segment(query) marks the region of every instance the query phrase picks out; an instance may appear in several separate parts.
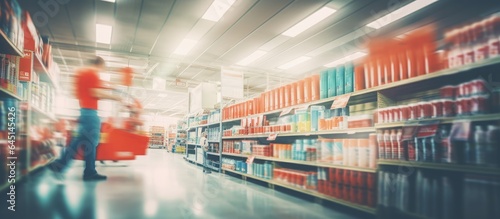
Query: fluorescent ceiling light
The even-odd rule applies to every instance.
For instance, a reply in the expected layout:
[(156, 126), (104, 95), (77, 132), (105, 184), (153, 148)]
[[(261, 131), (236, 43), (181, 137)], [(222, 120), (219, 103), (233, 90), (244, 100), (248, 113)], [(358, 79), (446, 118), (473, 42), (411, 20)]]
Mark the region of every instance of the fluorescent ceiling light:
[(435, 2), (437, 2), (437, 0), (415, 0), (415, 1), (408, 4), (382, 17), (366, 25), (366, 26), (378, 29), (391, 23), (400, 19), (425, 7)]
[(177, 48), (174, 52), (175, 54), (184, 55), (188, 54), (190, 50), (194, 47), (197, 42), (198, 41), (188, 39), (184, 39)]
[(285, 70), (297, 65), (310, 59), (311, 59), (311, 57), (303, 56), (301, 57), (300, 57), (285, 64), (278, 67), (280, 69), (281, 69)]
[(214, 0), (214, 1), (202, 17), (202, 19), (208, 20), (216, 22), (220, 20), (222, 17), (232, 5), (235, 1), (236, 0)]
[(110, 44), (111, 40), (112, 32), (112, 26), (108, 25), (100, 24), (96, 24), (96, 42), (99, 43)]
[(102, 1), (114, 3), (117, 1), (115, 0), (102, 0)]
[(281, 34), (290, 37), (294, 37), (311, 27), (323, 20), (332, 14), (336, 12), (336, 10), (328, 7), (324, 7), (309, 16), (286, 31)]
[(239, 62), (236, 64), (240, 65), (245, 66), (260, 58), (266, 54), (268, 53), (266, 51), (258, 50), (256, 51), (247, 57), (243, 59)]
[(359, 58), (367, 55), (367, 53), (363, 52), (357, 52), (350, 55), (325, 65), (325, 67), (334, 67), (338, 65), (343, 64), (347, 62), (355, 60)]

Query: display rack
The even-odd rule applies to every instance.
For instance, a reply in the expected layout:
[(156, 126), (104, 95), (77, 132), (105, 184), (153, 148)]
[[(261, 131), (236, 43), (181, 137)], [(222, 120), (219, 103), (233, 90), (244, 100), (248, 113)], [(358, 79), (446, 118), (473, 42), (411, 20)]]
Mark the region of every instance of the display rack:
[(152, 126), (151, 125), (149, 134), (150, 134), (149, 148), (165, 148), (165, 128), (161, 126)]
[[(494, 68), (500, 64), (500, 58), (493, 58), (458, 68), (446, 69), (432, 73), (403, 80), (367, 89), (351, 92), (347, 106), (366, 103), (376, 103), (376, 109), (394, 105), (412, 98), (428, 98), (432, 95), (436, 95), (435, 90), (447, 84), (458, 84), (481, 76), (488, 78)], [(350, 138), (349, 135), (364, 136), (382, 130), (393, 128), (397, 128), (430, 122), (437, 122), (441, 124), (452, 124), (458, 121), (485, 122), (496, 120), (500, 120), (500, 113), (487, 114), (423, 119), (409, 122), (377, 123), (372, 127), (343, 129), (312, 132), (270, 132), (263, 134), (238, 134), (231, 136), (223, 136), (222, 140), (233, 140), (252, 139), (262, 143), (287, 141), (291, 141), (286, 139), (322, 137), (320, 136), (335, 136), (335, 138)], [(413, 167), (421, 169), (431, 169), (437, 171), (446, 171), (495, 175), (500, 174), (500, 169), (478, 166), (451, 164), (428, 163), (387, 160), (381, 160), (377, 162), (379, 167), (375, 169), (354, 167), (313, 162), (284, 159), (272, 157), (226, 153), (221, 153), (222, 158), (229, 158), (243, 161), (251, 157), (257, 160), (273, 162), (273, 165), (288, 165), (316, 167), (334, 168), (375, 173), (383, 166), (400, 166)], [(221, 123), (221, 129), (225, 130), (239, 124), (245, 119), (252, 119), (261, 116), (268, 118), (279, 118), (283, 111), (288, 111), (292, 113), (294, 109), (306, 109), (311, 106), (318, 105), (328, 107), (335, 102), (336, 97), (331, 97), (293, 106), (261, 113), (257, 113), (237, 118), (224, 119)], [(261, 178), (225, 168), (224, 171), (255, 178), (262, 181), (268, 181)], [(277, 134), (276, 140), (268, 140), (269, 134)], [(375, 214), (375, 209), (367, 211)], [(441, 83), (446, 80), (446, 84)], [(400, 95), (402, 93), (408, 95)]]
[(6, 54), (18, 56), (22, 56), (24, 55), (22, 50), (18, 48), (17, 47), (7, 36), (3, 30), (0, 30), (0, 54)]
[(377, 209), (369, 207), (349, 202), (339, 199), (333, 198), (317, 192), (317, 191), (298, 188), (293, 186), (282, 183), (275, 180), (270, 180), (236, 171), (225, 168), (222, 168), (223, 173), (227, 173), (226, 172), (239, 175), (244, 179), (249, 178), (257, 180), (263, 182), (267, 183), (270, 188), (274, 188), (276, 186), (284, 188), (305, 194), (314, 197), (324, 200), (339, 204), (345, 206), (365, 212), (369, 214), (375, 214)]

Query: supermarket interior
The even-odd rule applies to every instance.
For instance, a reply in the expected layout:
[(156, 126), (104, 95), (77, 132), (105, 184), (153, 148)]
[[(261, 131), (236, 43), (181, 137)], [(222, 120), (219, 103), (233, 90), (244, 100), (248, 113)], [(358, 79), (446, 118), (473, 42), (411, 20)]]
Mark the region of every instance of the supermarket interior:
[(0, 218), (55, 219), (225, 218), (446, 219), (483, 219), (500, 218), (500, 12), (500, 2), (490, 0), (104, 0), (0, 0)]

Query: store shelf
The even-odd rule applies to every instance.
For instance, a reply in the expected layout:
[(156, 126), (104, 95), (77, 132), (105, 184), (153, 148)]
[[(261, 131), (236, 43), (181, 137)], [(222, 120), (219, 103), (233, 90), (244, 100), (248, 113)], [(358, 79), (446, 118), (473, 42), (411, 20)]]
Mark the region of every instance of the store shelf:
[(48, 119), (49, 119), (54, 122), (58, 121), (57, 120), (53, 115), (51, 115), (37, 107), (31, 104), (30, 107), (31, 105), (32, 112), (36, 112), (39, 115), (41, 115)]
[[(384, 91), (393, 90), (391, 89), (401, 88), (406, 85), (415, 84), (428, 81), (435, 79), (439, 79), (448, 76), (453, 76), (457, 74), (464, 73), (473, 70), (489, 66), (500, 64), (500, 56), (499, 58), (487, 59), (479, 62), (456, 68), (446, 69), (436, 72), (403, 80), (371, 88), (361, 90), (350, 93), (351, 97), (348, 103), (360, 103), (370, 101), (376, 101), (377, 92)], [(298, 105), (285, 108), (252, 115), (244, 117), (226, 120), (222, 121), (222, 123), (232, 123), (240, 120), (246, 118), (250, 118), (259, 116), (264, 115), (270, 115), (280, 113), (285, 110), (292, 108), (296, 109), (311, 105), (316, 105), (327, 104), (334, 101), (336, 97), (327, 98)], [(416, 86), (420, 89), (427, 87), (425, 86)], [(414, 91), (406, 90), (407, 93)]]
[(213, 170), (218, 172), (219, 170), (219, 168), (214, 167), (210, 165), (208, 165), (206, 166)]
[(485, 174), (492, 175), (500, 175), (500, 168), (480, 166), (465, 165), (453, 164), (433, 163), (419, 162), (411, 161), (389, 160), (379, 160), (378, 163), (380, 165), (397, 166), (401, 166), (417, 168), (450, 171), (468, 173)]
[(209, 143), (220, 143), (219, 140), (208, 140)]
[(216, 155), (214, 156), (218, 156), (221, 154), (212, 152), (207, 152), (207, 154)]
[(2, 93), (8, 95), (10, 97), (14, 98), (18, 100), (22, 100), (22, 98), (11, 92), (5, 89), (0, 87), (0, 93)]
[(24, 53), (8, 38), (4, 31), (0, 30), (0, 54), (6, 54), (20, 56), (24, 56)]
[(250, 156), (254, 156), (256, 160), (257, 159), (262, 160), (279, 162), (284, 163), (288, 163), (304, 165), (310, 166), (321, 167), (333, 168), (349, 170), (364, 172), (375, 173), (376, 169), (358, 167), (354, 167), (341, 165), (337, 165), (333, 164), (316, 162), (306, 161), (293, 160), (287, 159), (283, 159), (271, 157), (261, 156), (250, 155), (246, 155), (227, 153), (222, 153), (222, 155), (236, 157), (248, 158)]
[(37, 55), (34, 55), (34, 70), (39, 74), (41, 81), (49, 83), (53, 85), (57, 92), (58, 90), (59, 92), (59, 86), (55, 81), (53, 77), (46, 67), (44, 65), (42, 62), (42, 58)]
[(274, 180), (269, 180), (252, 175), (225, 168), (222, 168), (222, 170), (233, 173), (237, 174), (250, 178), (265, 182), (273, 185), (278, 186), (299, 192), (305, 194), (309, 195), (326, 200), (339, 204), (352, 208), (371, 214), (375, 214), (377, 209), (369, 207), (356, 204), (345, 201), (327, 196), (316, 191), (303, 189), (299, 188), (279, 182), (278, 182)]
[(190, 127), (189, 127), (185, 130), (190, 130), (202, 127), (208, 126), (208, 124), (201, 124), (203, 125), (198, 125)]
[(216, 122), (218, 123), (210, 123), (206, 125), (208, 126), (220, 125), (220, 122)]
[(485, 121), (500, 120), (500, 113), (495, 113), (497, 114), (486, 114), (480, 115), (462, 116), (452, 117), (434, 118), (417, 120), (413, 121), (403, 122), (388, 123), (382, 124), (377, 124), (376, 123), (375, 128), (379, 129), (390, 128), (394, 128), (401, 127), (409, 125), (416, 125), (422, 122), (426, 122), (437, 121), (443, 124), (449, 124), (458, 121), (470, 121), (472, 122)]
[[(278, 137), (284, 137), (303, 136), (309, 136), (326, 135), (343, 134), (347, 134), (366, 133), (375, 132), (375, 128), (373, 127), (369, 127), (367, 128), (357, 128), (347, 129), (331, 130), (312, 132), (305, 132), (283, 133), (278, 133)], [(260, 134), (256, 135), (248, 135), (234, 136), (230, 136), (222, 137), (222, 139), (237, 139), (258, 138), (262, 138), (266, 137), (266, 138), (270, 135), (268, 134)]]

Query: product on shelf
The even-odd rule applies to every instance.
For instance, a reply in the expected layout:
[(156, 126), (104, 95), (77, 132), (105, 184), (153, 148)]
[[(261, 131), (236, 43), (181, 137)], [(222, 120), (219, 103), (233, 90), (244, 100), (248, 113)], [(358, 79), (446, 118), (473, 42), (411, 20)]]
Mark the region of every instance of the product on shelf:
[(15, 47), (17, 47), (21, 51), (23, 50), (24, 42), (24, 32), (22, 26), (22, 10), (17, 0), (9, 0), (11, 1), (2, 0), (0, 3), (1, 4), (0, 11), (1, 9), (0, 24), (0, 30), (5, 34)]
[(318, 185), (318, 192), (339, 199), (354, 203), (371, 207), (375, 207), (375, 174), (371, 173), (348, 170), (332, 168), (325, 168), (319, 167), (317, 179)]
[(273, 176), (276, 181), (294, 186), (303, 189), (313, 190), (317, 190), (318, 180), (318, 173), (315, 171), (301, 171), (292, 169), (276, 168), (273, 171)]
[(423, 101), (407, 105), (401, 105), (393, 107), (383, 108), (378, 110), (378, 122), (381, 124), (385, 123), (400, 122), (424, 119), (460, 116), (464, 116), (482, 114), (491, 112), (489, 104), (491, 102), (488, 93), (486, 82), (482, 79), (478, 79), (463, 83), (457, 86), (443, 86), (440, 90), (441, 99), (430, 101)]
[(454, 28), (444, 33), (444, 38), (447, 46), (446, 50), (447, 58), (447, 67), (452, 68), (474, 63), (487, 59), (498, 57), (500, 54), (500, 14), (494, 14), (494, 15), (472, 24)]
[(10, 92), (15, 94), (20, 93), (18, 89), (21, 89), (21, 85), (18, 80), (18, 73), (17, 68), (19, 64), (19, 57), (11, 55), (8, 55), (0, 54), (0, 87)]

